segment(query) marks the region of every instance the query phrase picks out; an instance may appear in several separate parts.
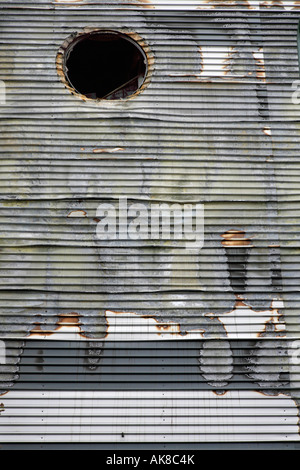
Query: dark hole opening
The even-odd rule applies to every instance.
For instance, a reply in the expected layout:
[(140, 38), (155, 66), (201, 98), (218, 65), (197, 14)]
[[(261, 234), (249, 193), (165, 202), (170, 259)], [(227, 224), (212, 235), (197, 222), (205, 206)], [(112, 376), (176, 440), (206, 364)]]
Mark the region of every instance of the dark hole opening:
[(116, 100), (123, 99), (135, 93), (143, 85), (147, 71), (147, 64), (146, 55), (138, 44), (130, 38), (118, 33), (108, 32), (97, 32), (89, 34), (83, 36), (69, 47), (66, 54), (65, 67), (66, 77), (71, 87), (81, 94), (92, 99), (99, 99)]

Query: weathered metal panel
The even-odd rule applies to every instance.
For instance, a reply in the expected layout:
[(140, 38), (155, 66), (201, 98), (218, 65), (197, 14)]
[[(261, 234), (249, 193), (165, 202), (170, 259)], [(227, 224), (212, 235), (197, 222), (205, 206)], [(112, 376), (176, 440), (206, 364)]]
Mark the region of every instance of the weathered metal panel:
[[(299, 444), (299, 312), (299, 129), (300, 91), (298, 49), (300, 2), (180, 0), (120, 1), (10, 1), (0, 2), (1, 151), (0, 244), (0, 345), (5, 352), (5, 363), (0, 366), (0, 443), (30, 443), (153, 444), (292, 443)], [(125, 100), (96, 102), (72, 92), (64, 77), (64, 52), (73, 37), (96, 30), (118, 31), (136, 40), (146, 53), (148, 74), (141, 91)], [(150, 213), (154, 203), (204, 208), (204, 243), (189, 249), (182, 243), (142, 236), (111, 240), (99, 240), (99, 205), (110, 204), (120, 221), (124, 204)]]

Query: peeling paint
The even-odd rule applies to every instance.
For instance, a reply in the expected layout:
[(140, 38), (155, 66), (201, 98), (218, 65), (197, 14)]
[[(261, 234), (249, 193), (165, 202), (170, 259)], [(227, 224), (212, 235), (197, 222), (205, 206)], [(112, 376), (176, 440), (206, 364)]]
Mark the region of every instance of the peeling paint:
[(198, 339), (203, 337), (204, 330), (198, 330), (188, 331), (186, 335), (182, 335), (180, 325), (173, 322), (163, 323), (151, 316), (139, 315), (135, 313), (108, 311), (106, 313), (107, 322), (108, 326), (106, 340), (115, 341), (115, 340), (130, 341), (139, 340), (137, 341), (165, 340), (175, 340)]
[(59, 315), (54, 331), (49, 331), (40, 324), (36, 322), (36, 326), (32, 329), (28, 338), (31, 339), (36, 339), (34, 338), (42, 339), (66, 341), (79, 340), (86, 340), (87, 338), (83, 333), (79, 314), (75, 312), (71, 312), (71, 313)]
[(271, 137), (272, 137), (272, 132), (270, 127), (268, 126), (267, 126), (263, 128), (263, 133), (268, 136)]
[(245, 231), (230, 230), (229, 231), (223, 234), (222, 237), (226, 240), (222, 241), (222, 245), (225, 247), (234, 247), (232, 248), (244, 246), (249, 247), (253, 247), (251, 240), (251, 239), (245, 237)]
[[(199, 356), (199, 367), (201, 372), (207, 383), (216, 388), (221, 389), (227, 386), (229, 381), (233, 378), (233, 355), (229, 343), (226, 341), (208, 341), (204, 343)], [(220, 395), (224, 394), (224, 390), (221, 390)], [(219, 393), (218, 389), (217, 393)]]
[(282, 334), (286, 335), (286, 326), (282, 314), (278, 311), (284, 308), (284, 304), (278, 300), (273, 302), (270, 310), (259, 311), (255, 311), (243, 302), (237, 302), (233, 311), (218, 317), (218, 318), (224, 325), (229, 339), (254, 339), (263, 336), (263, 334), (266, 330), (266, 325), (270, 323), (274, 324), (275, 336), (278, 337), (282, 337)]
[(200, 48), (201, 54), (202, 66), (202, 70), (199, 78), (206, 77), (222, 77), (227, 75), (230, 71), (230, 65), (229, 63), (232, 58), (234, 51), (232, 47), (215, 47), (203, 46)]

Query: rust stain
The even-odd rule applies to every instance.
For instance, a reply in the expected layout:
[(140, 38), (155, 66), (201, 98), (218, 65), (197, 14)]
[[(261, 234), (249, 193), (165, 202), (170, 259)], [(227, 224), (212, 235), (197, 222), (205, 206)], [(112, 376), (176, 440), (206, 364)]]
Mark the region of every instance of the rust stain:
[[(266, 322), (265, 327), (265, 332), (267, 332), (267, 326), (272, 325), (276, 334), (277, 332), (279, 337), (282, 333), (285, 333), (285, 329), (284, 316), (280, 311), (280, 308), (276, 307), (275, 304), (276, 300), (272, 300), (271, 305), (271, 310), (273, 314), (269, 321)], [(262, 336), (263, 334), (262, 332), (258, 337)], [(279, 328), (282, 327), (284, 328)]]
[(142, 3), (142, 6), (146, 8), (156, 9), (155, 8), (155, 6), (153, 5), (151, 0), (136, 0), (137, 3), (129, 3), (135, 5), (138, 3)]
[(149, 46), (146, 42), (140, 35), (135, 32), (127, 32), (124, 34), (127, 34), (141, 46), (143, 50), (146, 55), (148, 68), (146, 77), (143, 84), (136, 92), (136, 93), (128, 97), (127, 100), (129, 101), (140, 95), (149, 85), (151, 81), (152, 73), (153, 75), (154, 67), (155, 63), (154, 56)]
[(265, 326), (263, 331), (257, 334), (257, 336), (258, 338), (265, 337), (265, 336), (268, 331), (268, 326), (270, 326), (272, 327), (274, 332), (278, 334), (277, 335), (276, 337), (280, 337), (282, 333), (285, 333), (285, 331), (278, 329), (279, 324), (280, 325), (285, 325), (281, 322), (280, 324), (280, 318), (284, 316), (279, 314), (276, 322), (273, 316), (265, 323)]
[(247, 0), (245, 2), (250, 10), (253, 9), (251, 10), (255, 10), (258, 8), (256, 7), (251, 4), (251, 0), (250, 2)]
[(84, 335), (82, 330), (80, 321), (81, 315), (76, 312), (69, 312), (71, 313), (61, 314), (60, 313), (58, 323), (57, 321), (55, 330), (50, 332), (43, 328), (42, 327), (41, 323), (37, 322), (34, 324), (36, 325), (30, 332), (29, 337), (31, 338), (43, 336), (44, 337), (49, 337), (59, 332), (63, 328), (67, 327), (71, 328), (78, 327), (78, 335), (86, 339), (91, 339)]
[(168, 331), (172, 329), (172, 325), (167, 325), (162, 324), (154, 326), (160, 331), (162, 330), (164, 331)]
[(300, 1), (296, 1), (292, 2), (294, 6), (293, 7), (292, 9), (299, 9), (300, 7)]
[[(149, 9), (154, 9), (156, 8), (155, 5), (147, 3), (145, 3), (144, 4), (143, 0), (136, 0), (136, 2), (141, 2), (142, 4), (131, 2), (127, 2), (122, 4), (123, 6), (115, 9), (118, 9), (116, 10), (127, 11), (128, 7), (129, 6), (140, 7), (138, 6)], [(146, 2), (146, 0), (144, 1)]]
[(260, 3), (260, 6), (263, 7), (267, 8), (278, 7), (284, 8), (284, 3), (282, 1), (278, 0), (274, 0), (272, 1), (265, 1)]
[(251, 240), (251, 239), (245, 237), (245, 232), (243, 231), (229, 230), (230, 231), (226, 232), (222, 235), (221, 235), (225, 240), (222, 241), (222, 245), (226, 247), (237, 247), (244, 246), (251, 247), (253, 246)]
[(222, 68), (224, 75), (225, 76), (229, 74), (230, 74), (231, 70), (231, 65), (233, 50), (228, 54), (227, 58), (224, 59), (223, 63)]
[[(250, 1), (246, 0), (241, 1), (243, 2), (239, 2), (236, 0), (220, 1), (210, 0), (203, 0), (203, 4), (205, 5), (204, 8), (209, 8), (213, 9), (220, 8), (230, 8), (238, 6), (242, 3), (245, 6), (249, 9), (258, 9), (253, 6), (252, 6)], [(202, 9), (204, 7), (200, 6), (196, 8), (198, 9)]]
[(47, 337), (52, 335), (54, 333), (50, 332), (50, 333), (43, 330), (40, 323), (39, 322), (35, 322), (35, 326), (36, 325), (30, 332), (30, 333), (29, 337), (36, 336), (43, 336)]
[(69, 213), (67, 217), (70, 218), (83, 218), (87, 217), (87, 213), (85, 211), (81, 210), (74, 210)]

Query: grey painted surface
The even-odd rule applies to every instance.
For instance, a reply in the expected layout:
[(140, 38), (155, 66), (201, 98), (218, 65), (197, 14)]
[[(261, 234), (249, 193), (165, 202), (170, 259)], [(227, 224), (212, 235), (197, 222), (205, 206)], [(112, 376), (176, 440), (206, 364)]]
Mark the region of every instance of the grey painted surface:
[[(299, 78), (297, 39), (300, 9), (296, 2), (146, 2), (1, 2), (0, 78), (6, 84), (7, 102), (0, 109), (1, 126), (0, 279), (1, 339), (6, 341), (9, 364), (0, 366), (4, 409), (0, 414), (0, 431), (3, 442), (59, 442), (64, 416), (50, 430), (32, 421), (37, 412), (14, 414), (14, 401), (23, 399), (24, 409), (30, 409), (30, 391), (46, 390), (50, 394), (41, 409), (51, 409), (52, 391), (76, 391), (85, 369), (92, 381), (91, 392), (102, 387), (103, 368), (111, 372), (104, 403), (113, 391), (146, 389), (135, 381), (136, 368), (142, 368), (147, 390), (160, 388), (174, 391), (169, 379), (182, 391), (202, 390), (221, 400), (222, 393), (232, 403), (231, 412), (239, 415), (238, 423), (232, 418), (232, 431), (228, 431), (228, 422), (201, 423), (201, 417), (210, 415), (210, 401), (198, 395), (199, 412), (176, 425), (147, 421), (142, 425), (130, 415), (131, 434), (124, 439), (151, 442), (209, 442), (298, 441), (299, 366), (292, 363), (292, 344), (299, 336), (299, 105), (292, 104), (293, 82)], [(66, 88), (61, 75), (63, 47), (72, 35), (95, 29), (110, 29), (133, 35), (147, 51), (149, 70), (146, 86), (136, 97), (112, 103), (84, 101)], [(98, 205), (105, 202), (116, 204), (121, 195), (133, 203), (203, 203), (205, 208), (205, 245), (198, 253), (189, 253), (181, 247), (150, 241), (99, 242), (96, 237)], [(128, 400), (116, 395), (116, 429), (103, 434), (91, 417), (91, 428), (69, 427), (63, 440), (121, 443), (117, 410), (126, 410)], [(67, 339), (68, 331), (88, 349), (95, 340), (97, 351), (89, 356), (96, 369), (84, 364), (75, 368), (74, 377), (64, 389), (65, 369), (73, 370)], [(40, 340), (46, 352), (45, 339), (54, 345), (50, 369), (40, 370), (35, 351), (30, 355), (30, 342)], [(120, 327), (131, 363), (120, 370), (118, 343), (114, 343), (114, 355), (106, 354)], [(274, 413), (250, 426), (246, 410), (258, 410), (263, 396)], [(164, 345), (159, 358), (168, 364), (170, 351), (175, 351), (176, 367), (169, 369), (164, 380), (162, 363), (156, 361), (157, 344)], [(233, 230), (241, 235), (236, 245), (229, 246), (224, 235)], [(59, 344), (50, 339), (62, 340), (62, 359), (54, 353)], [(186, 345), (198, 335), (196, 344), (191, 356)], [(285, 427), (280, 418), (288, 409), (291, 419)], [(134, 325), (139, 350), (129, 334)], [(229, 390), (241, 391), (241, 405)], [(186, 374), (181, 367), (180, 352), (184, 351)], [(154, 414), (165, 406), (158, 397), (159, 407), (153, 403)], [(138, 402), (141, 411), (148, 400), (145, 395)], [(169, 340), (167, 326), (178, 329)], [(98, 365), (105, 358), (106, 367)]]

